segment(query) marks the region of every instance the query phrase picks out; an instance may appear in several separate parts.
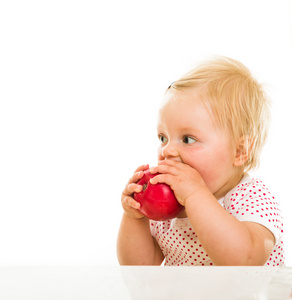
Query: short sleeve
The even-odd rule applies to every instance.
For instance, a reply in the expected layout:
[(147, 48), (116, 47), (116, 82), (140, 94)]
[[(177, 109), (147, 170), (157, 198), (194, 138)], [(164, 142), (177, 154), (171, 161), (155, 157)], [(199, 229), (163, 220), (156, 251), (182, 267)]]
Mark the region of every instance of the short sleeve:
[(240, 221), (247, 221), (259, 223), (269, 229), (273, 234), (277, 243), (279, 239), (283, 232), (283, 222), (281, 212), (279, 205), (266, 187), (261, 180), (254, 179), (250, 179), (250, 180), (239, 185), (232, 193), (225, 203), (225, 209), (231, 213), (234, 217)]

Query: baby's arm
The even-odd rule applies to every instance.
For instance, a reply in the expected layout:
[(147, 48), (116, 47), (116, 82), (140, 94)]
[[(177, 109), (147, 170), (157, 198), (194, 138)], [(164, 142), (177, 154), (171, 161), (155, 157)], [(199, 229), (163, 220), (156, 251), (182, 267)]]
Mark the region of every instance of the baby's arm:
[(159, 182), (164, 182), (170, 185), (180, 203), (185, 206), (186, 212), (194, 230), (196, 233), (203, 247), (215, 265), (263, 265), (268, 259), (271, 253), (275, 243), (273, 234), (266, 228), (259, 224), (251, 222), (241, 222), (234, 217), (221, 206), (218, 201), (206, 186), (199, 173), (188, 165), (170, 160), (165, 160), (156, 167), (152, 169), (153, 173), (159, 172), (160, 174), (151, 179), (151, 183), (155, 184)]
[(151, 236), (149, 224), (149, 220), (145, 217), (140, 219), (136, 219), (128, 216), (124, 214), (120, 227), (118, 238), (117, 248), (118, 260), (121, 265), (160, 265), (163, 261), (164, 257), (155, 239)]
[(186, 204), (186, 210), (193, 226), (204, 248), (215, 265), (264, 265), (271, 253), (275, 243), (273, 234), (266, 228), (259, 224), (251, 222), (240, 222), (226, 211), (218, 202), (216, 198), (211, 194), (203, 193), (197, 197), (193, 197), (188, 200)]
[(136, 184), (137, 181), (142, 178), (144, 170), (148, 169), (148, 165), (138, 168), (133, 176), (129, 181), (122, 195), (122, 205), (124, 209), (124, 214), (120, 226), (117, 242), (117, 252), (118, 260), (121, 265), (159, 265), (163, 262), (164, 257), (156, 241), (151, 235), (149, 223), (149, 219), (145, 217), (139, 211), (140, 204), (132, 198), (134, 192), (141, 192), (142, 186)]

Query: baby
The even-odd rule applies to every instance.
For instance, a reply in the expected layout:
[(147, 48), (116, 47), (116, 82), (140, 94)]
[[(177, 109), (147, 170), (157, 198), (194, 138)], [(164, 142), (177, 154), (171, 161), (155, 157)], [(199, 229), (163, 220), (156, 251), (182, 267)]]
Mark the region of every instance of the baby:
[(199, 266), (216, 265), (259, 265), (280, 266), (284, 265), (283, 230), (281, 211), (276, 201), (262, 181), (250, 177), (247, 172), (258, 167), (260, 153), (266, 139), (270, 116), (269, 103), (262, 88), (252, 76), (247, 68), (239, 62), (222, 56), (201, 65), (170, 85), (165, 94), (160, 111), (157, 130), (160, 143), (158, 154), (158, 165), (151, 168), (151, 173), (158, 175), (151, 179), (151, 184), (165, 183), (170, 186), (179, 202), (186, 208), (177, 218), (165, 221), (152, 221), (139, 212), (140, 204), (133, 199), (133, 193), (141, 191), (143, 186), (136, 184), (150, 165), (140, 166), (135, 172), (123, 191), (121, 200), (124, 212), (119, 231), (117, 245), (118, 260), (121, 265), (162, 265), (195, 265)]

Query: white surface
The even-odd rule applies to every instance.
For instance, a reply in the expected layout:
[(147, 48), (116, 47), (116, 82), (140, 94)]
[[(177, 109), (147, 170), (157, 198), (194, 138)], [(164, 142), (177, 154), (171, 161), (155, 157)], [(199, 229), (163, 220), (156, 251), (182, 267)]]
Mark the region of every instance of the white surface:
[(292, 289), (292, 269), (286, 268), (242, 267), (136, 267), (126, 266), (122, 267), (0, 267), (0, 299), (11, 300), (91, 300), (102, 299), (124, 300), (133, 299), (142, 300), (146, 299), (161, 300), (193, 299), (202, 300), (231, 300), (235, 299), (248, 300), (254, 299), (267, 300), (288, 300)]
[(291, 86), (292, 54), (292, 12), (290, 0), (220, 0), (195, 1), (191, 0), (47, 0), (0, 0), (0, 229), (0, 264), (44, 264), (96, 264), (117, 265), (115, 249), (116, 237), (122, 212), (120, 201), (121, 192), (133, 171), (138, 165), (146, 163), (155, 164), (157, 143), (156, 130), (156, 112), (166, 87), (200, 61), (212, 55), (226, 55), (239, 60), (248, 66), (258, 79), (266, 83), (273, 102), (273, 120), (270, 138), (264, 152), (259, 175), (275, 193), (281, 204), (286, 218), (286, 241), (288, 263), (292, 266), (291, 169), (292, 90)]

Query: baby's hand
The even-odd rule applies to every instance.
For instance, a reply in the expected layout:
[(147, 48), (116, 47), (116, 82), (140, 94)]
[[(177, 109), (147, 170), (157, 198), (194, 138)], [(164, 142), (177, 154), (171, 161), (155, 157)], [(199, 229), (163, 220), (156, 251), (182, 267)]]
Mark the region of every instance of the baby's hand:
[(143, 177), (144, 173), (143, 171), (147, 170), (149, 167), (149, 165), (143, 165), (139, 167), (138, 167), (135, 172), (133, 176), (130, 179), (123, 192), (121, 197), (121, 201), (125, 214), (133, 218), (140, 219), (144, 217), (146, 217), (139, 211), (140, 205), (140, 203), (134, 200), (133, 195), (135, 192), (138, 193), (142, 191), (142, 185), (138, 185), (137, 182)]
[(168, 159), (170, 160), (164, 160), (159, 162), (158, 166), (151, 168), (150, 172), (154, 174), (157, 173), (161, 173), (151, 179), (150, 183), (154, 184), (159, 183), (166, 183), (171, 187), (175, 194), (176, 198), (181, 205), (185, 206), (187, 199), (197, 195), (199, 190), (208, 190), (207, 186), (199, 173), (193, 168), (186, 164)]

